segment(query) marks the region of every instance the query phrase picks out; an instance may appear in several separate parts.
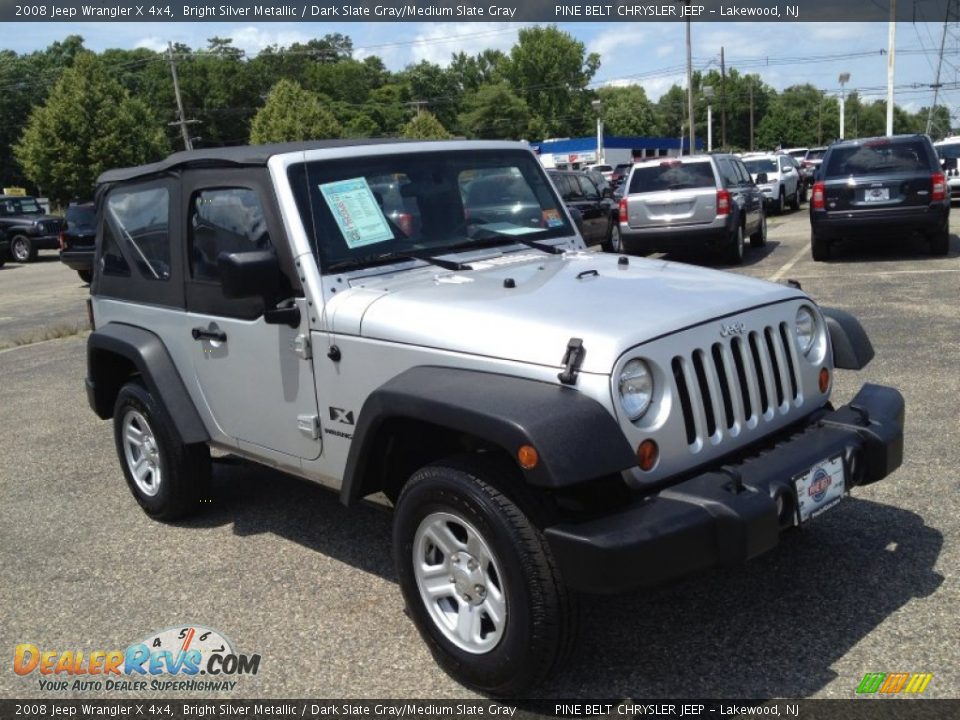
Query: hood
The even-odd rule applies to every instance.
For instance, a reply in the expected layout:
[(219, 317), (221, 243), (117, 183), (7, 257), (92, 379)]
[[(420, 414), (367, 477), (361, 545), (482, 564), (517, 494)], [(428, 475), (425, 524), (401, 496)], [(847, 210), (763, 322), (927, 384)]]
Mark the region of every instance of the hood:
[(551, 257), (537, 251), (522, 251), (480, 261), (458, 258), (474, 268), (465, 272), (440, 271), (433, 267), (353, 280), (349, 291), (339, 293), (328, 308), (337, 333), (550, 366), (560, 367), (569, 339), (581, 338), (586, 351), (582, 371), (608, 374), (619, 356), (636, 345), (680, 329), (762, 305), (804, 296), (793, 288), (736, 274), (678, 263), (631, 257), (627, 265), (619, 265), (616, 254), (580, 252)]

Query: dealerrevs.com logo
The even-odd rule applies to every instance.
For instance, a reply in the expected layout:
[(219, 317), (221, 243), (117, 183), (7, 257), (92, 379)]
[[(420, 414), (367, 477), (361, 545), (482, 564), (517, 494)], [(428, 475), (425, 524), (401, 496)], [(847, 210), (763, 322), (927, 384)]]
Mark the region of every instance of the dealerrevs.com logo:
[(42, 649), (33, 643), (22, 643), (15, 646), (13, 670), (18, 675), (36, 677), (41, 691), (106, 691), (111, 692), (134, 691), (233, 691), (239, 683), (236, 677), (254, 675), (259, 672), (261, 655), (237, 653), (229, 641), (216, 630), (197, 625), (184, 625), (154, 633), (122, 650), (58, 650)]

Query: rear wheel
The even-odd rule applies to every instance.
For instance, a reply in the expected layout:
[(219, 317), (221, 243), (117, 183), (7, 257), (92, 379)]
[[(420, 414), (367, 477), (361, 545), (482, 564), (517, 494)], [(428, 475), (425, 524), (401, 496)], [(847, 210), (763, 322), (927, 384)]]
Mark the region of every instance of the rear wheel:
[(623, 244), (618, 221), (613, 221), (609, 229), (607, 241), (604, 243), (603, 248), (606, 252), (617, 253), (623, 253)]
[(403, 488), (397, 502), (393, 534), (393, 553), (400, 586), (410, 615), (438, 663), (456, 680), (494, 696), (516, 696), (545, 679), (569, 651), (575, 632), (576, 614), (544, 537), (521, 508), (494, 486), (501, 479), (472, 458), (461, 458), (428, 466), (416, 472)]
[(815, 233), (811, 233), (811, 253), (814, 261), (825, 261), (829, 260), (831, 253), (831, 249), (829, 240)]
[(745, 251), (744, 234), (743, 226), (738, 224), (737, 228), (732, 234), (731, 240), (726, 253), (728, 263), (738, 265), (742, 263)]
[(936, 256), (943, 256), (947, 254), (949, 250), (949, 242), (950, 238), (949, 229), (949, 225), (945, 222), (943, 226), (934, 233), (928, 237), (930, 254)]
[(83, 282), (89, 284), (92, 279), (92, 271), (88, 270), (78, 270), (78, 275)]
[(760, 228), (750, 236), (750, 241), (751, 247), (757, 248), (765, 246), (767, 241), (767, 222), (765, 212), (762, 212), (761, 219)]
[(35, 261), (38, 251), (27, 236), (23, 235), (17, 235), (12, 238), (10, 242), (10, 255), (17, 263), (25, 263)]
[(116, 401), (113, 419), (116, 448), (129, 488), (137, 501), (148, 515), (160, 520), (174, 520), (189, 514), (197, 509), (201, 500), (208, 495), (211, 470), (209, 450), (205, 444), (184, 444), (167, 412), (140, 382), (129, 382), (121, 388)]

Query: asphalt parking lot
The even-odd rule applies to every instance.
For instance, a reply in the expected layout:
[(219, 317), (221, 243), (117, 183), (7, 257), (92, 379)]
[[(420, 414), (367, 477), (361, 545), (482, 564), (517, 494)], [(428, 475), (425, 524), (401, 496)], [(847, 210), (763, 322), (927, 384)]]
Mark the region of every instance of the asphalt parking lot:
[[(119, 650), (157, 630), (195, 623), (220, 630), (242, 652), (262, 655), (259, 674), (242, 678), (234, 697), (458, 698), (470, 695), (436, 668), (402, 608), (389, 554), (390, 512), (372, 505), (346, 511), (334, 494), (312, 484), (238, 461), (215, 462), (213, 502), (204, 514), (169, 526), (151, 521), (138, 509), (123, 482), (109, 424), (98, 420), (85, 404), (83, 334), (0, 351), (0, 610), (0, 649), (29, 641), (45, 649)], [(770, 221), (770, 242), (763, 250), (748, 250), (745, 264), (733, 271), (775, 280), (794, 278), (820, 302), (857, 314), (873, 340), (877, 358), (863, 371), (838, 373), (833, 397), (846, 403), (864, 381), (897, 386), (907, 399), (905, 465), (884, 482), (855, 491), (854, 496), (801, 530), (787, 534), (778, 549), (739, 569), (707, 573), (661, 589), (629, 595), (584, 599), (581, 637), (572, 665), (537, 695), (572, 698), (736, 697), (849, 698), (866, 672), (931, 672), (925, 696), (960, 698), (960, 495), (957, 491), (960, 462), (960, 349), (957, 314), (960, 298), (960, 240), (954, 234), (947, 258), (931, 258), (920, 242), (906, 241), (877, 248), (841, 247), (831, 263), (813, 263), (809, 254), (809, 227), (805, 209)], [(49, 253), (46, 262), (0, 268), (0, 347), (46, 323), (83, 322), (85, 287)], [(37, 675), (18, 677), (7, 666), (0, 674), (0, 697), (50, 697), (38, 687)], [(955, 207), (953, 230), (960, 230), (960, 214)]]

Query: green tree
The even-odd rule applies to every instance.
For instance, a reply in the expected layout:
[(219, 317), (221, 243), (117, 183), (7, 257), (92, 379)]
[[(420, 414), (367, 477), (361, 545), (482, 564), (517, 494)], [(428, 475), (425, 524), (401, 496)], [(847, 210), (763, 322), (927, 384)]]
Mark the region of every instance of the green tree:
[(598, 90), (598, 97), (602, 102), (601, 115), (606, 133), (622, 136), (644, 136), (655, 135), (658, 131), (656, 113), (643, 88), (637, 85), (622, 87), (605, 87)]
[(251, 124), (250, 142), (254, 144), (341, 137), (343, 130), (335, 116), (323, 106), (318, 95), (302, 88), (298, 83), (288, 80), (280, 80), (272, 89), (264, 106), (256, 113)]
[(478, 90), (467, 95), (464, 102), (465, 111), (460, 115), (460, 125), (471, 137), (489, 139), (507, 138), (518, 139), (525, 136), (530, 117), (530, 113), (525, 101), (514, 94), (506, 82), (480, 86)]
[(584, 44), (554, 26), (524, 28), (519, 31), (518, 41), (503, 64), (503, 71), (517, 95), (525, 100), (533, 115), (542, 119), (550, 136), (579, 135), (590, 131), (594, 122), (587, 85), (600, 66), (600, 58), (595, 52), (587, 55)]
[(91, 53), (82, 53), (75, 58), (73, 66), (65, 71), (53, 88), (47, 101), (32, 111), (20, 141), (14, 146), (14, 153), (28, 178), (60, 205), (75, 197), (91, 197), (97, 176), (109, 168), (139, 164), (160, 159), (170, 150), (162, 129), (144, 103), (132, 98), (97, 57)]
[(402, 127), (401, 135), (406, 138), (428, 140), (437, 140), (448, 139), (452, 136), (432, 113), (426, 111), (422, 111)]
[[(785, 147), (809, 147), (828, 143), (839, 136), (839, 105), (836, 98), (825, 95), (813, 85), (805, 84), (789, 87), (773, 98), (765, 115), (757, 127), (757, 146), (762, 148)], [(848, 121), (851, 113), (848, 102), (847, 115)]]

